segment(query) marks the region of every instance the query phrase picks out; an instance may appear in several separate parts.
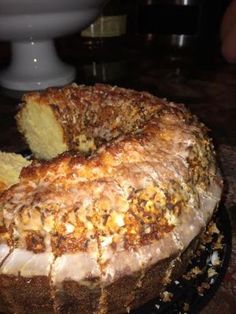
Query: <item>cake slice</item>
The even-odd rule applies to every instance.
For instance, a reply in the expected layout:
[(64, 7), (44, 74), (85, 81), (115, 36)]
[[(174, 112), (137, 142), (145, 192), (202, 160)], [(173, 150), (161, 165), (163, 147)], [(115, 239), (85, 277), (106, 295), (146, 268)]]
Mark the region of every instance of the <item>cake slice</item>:
[(22, 156), (23, 155), (12, 153), (0, 152), (0, 192), (17, 183), (19, 178), (20, 173), (23, 167), (27, 167), (31, 162)]
[(50, 103), (45, 99), (40, 97), (40, 94), (34, 93), (25, 96), (23, 100), (24, 104), (22, 108), (18, 114), (16, 118), (19, 131), (23, 134), (28, 145), (35, 157), (39, 159), (49, 159), (63, 152), (68, 150), (68, 146), (64, 138), (64, 135), (62, 127), (54, 114), (53, 108)]

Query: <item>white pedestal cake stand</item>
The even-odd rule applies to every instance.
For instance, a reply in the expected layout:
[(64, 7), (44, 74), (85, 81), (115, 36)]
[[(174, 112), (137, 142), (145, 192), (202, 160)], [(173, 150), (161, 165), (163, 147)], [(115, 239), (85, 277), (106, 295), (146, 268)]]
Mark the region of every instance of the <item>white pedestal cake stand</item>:
[(62, 62), (58, 56), (53, 42), (53, 38), (65, 35), (84, 28), (96, 18), (100, 11), (104, 0), (12, 0), (0, 0), (0, 40), (11, 41), (12, 52), (10, 65), (0, 73), (0, 85), (9, 89), (22, 91), (43, 89), (52, 86), (62, 86), (73, 81), (75, 77), (76, 73), (74, 68)]

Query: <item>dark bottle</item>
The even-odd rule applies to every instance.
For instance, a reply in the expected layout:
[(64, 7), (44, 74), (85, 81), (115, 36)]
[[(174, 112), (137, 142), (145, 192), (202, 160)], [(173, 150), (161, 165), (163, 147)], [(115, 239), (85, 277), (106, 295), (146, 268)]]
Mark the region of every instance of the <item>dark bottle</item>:
[(111, 0), (105, 5), (101, 15), (94, 22), (81, 32), (81, 37), (83, 44), (87, 51), (87, 59), (83, 67), (84, 71), (85, 79), (90, 82), (115, 82), (120, 80), (124, 74), (125, 68), (125, 64), (124, 41), (126, 36), (127, 24), (127, 18), (125, 0)]
[(136, 32), (149, 43), (151, 42), (160, 46), (181, 48), (189, 47), (193, 49), (192, 54), (201, 45), (205, 51), (205, 47), (212, 41), (213, 44), (219, 32), (220, 12), (220, 8), (223, 0), (215, 0), (213, 5), (212, 1), (204, 0), (137, 0)]
[(110, 0), (105, 6), (103, 10), (101, 15), (97, 18), (98, 19), (80, 33), (81, 35), (88, 43), (93, 44), (99, 42), (110, 40), (118, 39), (126, 34), (126, 29), (127, 17), (124, 3), (126, 1), (118, 0)]

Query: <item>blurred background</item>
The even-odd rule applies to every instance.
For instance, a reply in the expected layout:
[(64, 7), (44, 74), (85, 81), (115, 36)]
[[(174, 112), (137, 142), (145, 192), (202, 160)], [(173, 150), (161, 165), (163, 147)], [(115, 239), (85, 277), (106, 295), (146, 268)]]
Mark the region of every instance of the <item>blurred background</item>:
[[(63, 60), (76, 66), (77, 70), (76, 82), (91, 83), (97, 82), (114, 83), (124, 85), (147, 68), (149, 64), (148, 60), (154, 58), (161, 70), (166, 67), (172, 72), (167, 75), (180, 79), (185, 68), (197, 63), (213, 64), (217, 62), (221, 62), (219, 32), (220, 23), (224, 12), (229, 2), (228, 0), (110, 0), (106, 4), (100, 17), (87, 28), (72, 35), (56, 39), (56, 46), (60, 56)], [(9, 43), (0, 41), (0, 66), (3, 67), (9, 63), (10, 57)]]
[[(187, 65), (199, 63), (208, 63), (221, 62), (219, 30), (223, 14), (229, 2), (228, 0), (117, 0), (112, 0), (107, 3), (100, 18), (88, 28), (80, 33), (57, 41), (57, 45), (62, 57), (68, 62), (76, 63), (78, 67), (78, 78), (81, 82), (85, 81), (91, 83), (99, 81), (117, 83), (122, 82), (123, 84), (141, 71), (145, 71), (145, 67), (148, 67), (148, 59), (155, 59), (161, 68), (167, 67), (176, 72), (175, 75), (181, 75), (180, 71)], [(70, 54), (73, 49), (73, 55)]]

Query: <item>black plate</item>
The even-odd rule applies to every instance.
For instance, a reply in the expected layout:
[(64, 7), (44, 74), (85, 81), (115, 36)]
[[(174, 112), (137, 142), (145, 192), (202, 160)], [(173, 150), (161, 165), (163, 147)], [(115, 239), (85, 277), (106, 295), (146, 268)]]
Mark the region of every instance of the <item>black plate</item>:
[[(208, 302), (213, 296), (220, 284), (226, 272), (231, 254), (231, 241), (232, 237), (231, 230), (231, 225), (227, 211), (222, 205), (213, 217), (213, 221), (216, 225), (220, 233), (215, 233), (208, 237), (207, 244), (206, 239), (202, 241), (203, 248), (198, 251), (198, 256), (194, 257), (185, 273), (185, 275), (167, 287), (166, 291), (170, 293), (171, 299), (165, 302), (159, 298), (153, 300), (136, 310), (131, 312), (133, 314), (146, 314), (175, 313), (198, 313)], [(186, 274), (193, 274), (193, 269), (200, 269), (201, 273), (195, 276), (194, 275), (190, 276), (195, 278), (186, 279)], [(219, 257), (219, 265), (212, 265), (211, 260), (213, 255)], [(208, 276), (208, 272), (213, 270), (216, 273), (211, 277)], [(220, 247), (216, 244), (221, 243)]]

